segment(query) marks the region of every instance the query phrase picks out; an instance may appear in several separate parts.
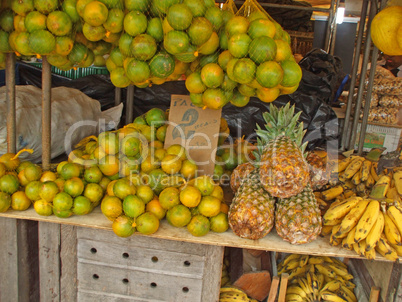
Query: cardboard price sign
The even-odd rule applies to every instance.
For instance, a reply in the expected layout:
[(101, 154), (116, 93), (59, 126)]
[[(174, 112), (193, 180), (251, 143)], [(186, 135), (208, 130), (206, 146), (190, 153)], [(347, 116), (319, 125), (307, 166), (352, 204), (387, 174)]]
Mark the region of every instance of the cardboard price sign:
[(169, 114), (169, 124), (167, 129), (164, 148), (167, 148), (174, 144), (179, 144), (185, 147), (188, 152), (188, 157), (198, 165), (200, 175), (212, 175), (214, 170), (215, 160), (220, 126), (221, 110), (205, 109), (200, 108), (193, 105), (188, 95), (172, 95)]

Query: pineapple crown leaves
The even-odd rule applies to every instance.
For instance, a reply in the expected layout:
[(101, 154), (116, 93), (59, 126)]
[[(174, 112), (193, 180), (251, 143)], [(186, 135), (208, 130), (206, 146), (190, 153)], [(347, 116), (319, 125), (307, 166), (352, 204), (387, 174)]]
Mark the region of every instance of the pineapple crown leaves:
[(265, 144), (279, 136), (287, 136), (293, 140), (297, 145), (297, 146), (301, 147), (303, 138), (306, 132), (303, 128), (303, 122), (300, 122), (299, 119), (302, 112), (301, 111), (295, 114), (295, 106), (290, 107), (288, 102), (284, 107), (280, 108), (280, 109), (272, 104), (270, 104), (270, 112), (263, 112), (263, 117), (266, 124), (264, 125), (265, 129), (262, 129), (257, 123), (256, 127), (257, 127), (256, 133), (261, 138), (261, 142)]

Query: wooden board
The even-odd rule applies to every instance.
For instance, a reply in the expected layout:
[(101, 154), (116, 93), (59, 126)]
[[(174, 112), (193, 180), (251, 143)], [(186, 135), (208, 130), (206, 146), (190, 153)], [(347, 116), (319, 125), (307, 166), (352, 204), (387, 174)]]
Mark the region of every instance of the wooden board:
[[(223, 233), (217, 233), (211, 232), (202, 237), (196, 237), (191, 235), (186, 228), (175, 228), (168, 224), (166, 220), (162, 220), (159, 229), (155, 234), (149, 235), (151, 237), (172, 240), (219, 246), (223, 246), (262, 250), (279, 252), (305, 254), (314, 256), (319, 255), (334, 257), (356, 258), (365, 259), (358, 255), (353, 251), (349, 251), (337, 246), (330, 246), (328, 237), (324, 238), (320, 237), (311, 243), (300, 245), (293, 245), (285, 241), (276, 234), (275, 230), (271, 231), (268, 235), (259, 240), (252, 240), (240, 238), (230, 230)], [(102, 215), (99, 206), (91, 214), (82, 216), (73, 216), (69, 218), (59, 218), (55, 216), (40, 216), (31, 208), (25, 211), (14, 211), (10, 210), (5, 213), (0, 213), (0, 217), (5, 217), (22, 219), (26, 219), (79, 226), (98, 229), (111, 230), (112, 223)], [(379, 255), (378, 254), (376, 260), (383, 261), (390, 261)], [(135, 233), (132, 238), (139, 236), (144, 236), (139, 233)], [(399, 260), (402, 261), (402, 256)]]

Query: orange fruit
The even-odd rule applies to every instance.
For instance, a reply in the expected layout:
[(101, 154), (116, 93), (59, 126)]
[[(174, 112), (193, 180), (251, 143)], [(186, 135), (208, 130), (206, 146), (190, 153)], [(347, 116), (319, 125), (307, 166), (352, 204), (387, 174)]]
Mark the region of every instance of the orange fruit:
[(213, 191), (216, 185), (211, 177), (206, 175), (205, 175), (195, 178), (194, 182), (194, 186), (201, 192), (202, 196), (206, 196), (211, 194)]
[(150, 4), (150, 0), (124, 0), (124, 7), (129, 11), (138, 11), (145, 12), (147, 11)]
[(136, 36), (135, 36), (131, 44), (131, 52), (134, 57), (139, 60), (146, 61), (152, 58), (155, 54), (157, 49), (157, 45), (155, 39), (151, 36), (147, 34), (140, 34)]
[(263, 19), (268, 19), (266, 12), (260, 11), (261, 10), (258, 10), (251, 12), (248, 17), (249, 21), (249, 22), (253, 22), (254, 20)]
[(30, 181), (26, 179), (25, 172), (24, 170), (23, 170), (19, 172), (17, 176), (18, 178), (18, 180), (21, 186), (26, 186)]
[(48, 202), (51, 202), (56, 195), (57, 194), (59, 193), (59, 189), (56, 183), (52, 181), (47, 181), (43, 183), (42, 184), (39, 189), (39, 196), (44, 200)]
[(119, 161), (117, 157), (113, 155), (107, 155), (100, 160), (98, 165), (100, 169), (105, 176), (110, 176), (114, 175), (119, 172)]
[(128, 64), (126, 69), (125, 69), (127, 77), (135, 84), (141, 83), (144, 82), (149, 79), (149, 78), (151, 74), (149, 67), (149, 65), (145, 62), (133, 59)]
[[(119, 41), (118, 45), (121, 52), (124, 56), (132, 56), (131, 51), (131, 43), (133, 39), (134, 38), (130, 35), (126, 33), (123, 33), (120, 38)], [(133, 59), (131, 58), (127, 58), (124, 60), (128, 59), (126, 62), (127, 65), (129, 61)]]
[(24, 170), (23, 169), (26, 180), (31, 181), (39, 180), (41, 178), (42, 174), (42, 168), (38, 165), (34, 164), (30, 164), (32, 165), (28, 165)]
[(28, 198), (32, 201), (35, 201), (40, 199), (39, 192), (41, 186), (41, 182), (37, 181), (33, 181), (33, 182), (28, 183), (26, 187), (25, 188), (25, 193)]
[(260, 64), (266, 61), (270, 61), (275, 59), (277, 51), (277, 45), (273, 39), (269, 37), (265, 36), (261, 36), (261, 37), (256, 38), (250, 43), (248, 52), (249, 56), (256, 64)]
[(221, 89), (215, 89), (209, 88), (202, 93), (202, 98), (203, 104), (209, 108), (214, 109), (219, 109), (223, 107), (223, 106), (227, 104), (228, 100)]
[(159, 220), (153, 213), (149, 212), (144, 213), (135, 219), (135, 224), (137, 231), (143, 234), (148, 235), (155, 233), (158, 229), (160, 224)]
[(196, 164), (192, 161), (187, 159), (182, 162), (181, 170), (180, 168), (180, 173), (183, 177), (187, 179), (191, 179), (194, 178), (197, 172), (198, 168)]
[(55, 38), (49, 31), (45, 30), (37, 30), (29, 34), (29, 47), (35, 54), (44, 55), (50, 54), (51, 52), (55, 50), (56, 42)]
[(83, 62), (87, 59), (88, 53), (89, 52), (87, 46), (86, 46), (83, 44), (75, 42), (73, 47), (68, 56), (69, 61), (74, 64), (79, 64)]
[(256, 89), (251, 86), (247, 84), (242, 84), (237, 87), (239, 92), (244, 96), (251, 97), (255, 95), (256, 93)]
[(159, 195), (159, 201), (162, 207), (163, 208), (168, 210), (175, 206), (180, 204), (180, 200), (179, 197), (180, 193), (178, 189), (174, 187), (169, 187), (164, 189), (163, 189), (161, 193)]
[(76, 197), (82, 194), (84, 190), (85, 186), (81, 178), (77, 177), (73, 177), (65, 181), (64, 186), (64, 191), (73, 197)]
[(182, 164), (182, 160), (178, 157), (176, 155), (168, 154), (162, 159), (161, 163), (161, 167), (164, 172), (170, 174), (175, 174), (179, 172), (181, 168)]
[(215, 53), (219, 47), (220, 46), (220, 42), (218, 34), (216, 32), (212, 32), (212, 33), (209, 38), (206, 42), (199, 46), (198, 51), (199, 54), (206, 55), (210, 55)]
[(217, 88), (222, 84), (224, 77), (224, 73), (221, 67), (216, 63), (208, 63), (210, 64), (206, 64), (201, 70), (200, 74), (202, 82), (204, 83), (206, 87), (211, 88)]
[(139, 11), (130, 11), (129, 13), (125, 15), (123, 23), (125, 32), (134, 37), (139, 34), (141, 34), (145, 32), (147, 28), (147, 18), (144, 14)]
[(73, 202), (72, 211), (75, 215), (84, 215), (88, 214), (92, 211), (93, 207), (90, 200), (86, 197), (84, 196), (79, 196), (75, 198), (74, 198)]
[(108, 32), (113, 33), (119, 33), (123, 30), (124, 14), (123, 10), (122, 10), (118, 8), (114, 8), (109, 10), (108, 16), (106, 20), (103, 24), (103, 26)]
[(190, 99), (193, 105), (197, 107), (201, 107), (200, 108), (204, 107), (204, 104), (202, 98), (203, 94), (201, 92), (200, 94), (190, 93)]
[(24, 191), (18, 191), (11, 195), (11, 207), (13, 210), (22, 211), (26, 210), (30, 207), (31, 203), (30, 199), (27, 197)]
[(37, 1), (39, 0), (34, 0), (33, 2), (36, 10), (44, 14), (48, 14), (53, 11), (56, 10), (59, 5), (59, 1), (57, 0), (43, 0)]
[(246, 56), (248, 54), (249, 46), (252, 40), (251, 39), (247, 34), (243, 33), (241, 34), (236, 34), (231, 37), (228, 41), (228, 49), (232, 55), (233, 56), (237, 58), (241, 58)]
[(98, 1), (92, 1), (87, 4), (86, 4), (84, 9), (83, 12), (83, 18), (85, 22), (92, 26), (100, 26), (107, 20), (108, 16), (108, 8), (102, 2)]
[(287, 94), (291, 94), (295, 92), (298, 89), (299, 85), (298, 83), (297, 85), (296, 85), (289, 87), (284, 87), (280, 85), (279, 84), (280, 94), (282, 95)]
[(167, 128), (167, 125), (162, 125), (164, 126), (159, 127), (156, 133), (156, 136), (159, 141), (164, 142), (165, 140)]
[(201, 199), (202, 196), (200, 191), (195, 187), (190, 185), (188, 185), (183, 188), (180, 192), (180, 202), (187, 207), (196, 207), (200, 203)]
[(267, 19), (256, 19), (251, 22), (247, 32), (249, 36), (253, 39), (263, 36), (266, 36), (272, 38), (274, 37), (276, 32), (276, 28), (274, 22), (271, 21)]
[(101, 210), (104, 215), (110, 220), (112, 220), (112, 221), (118, 217), (123, 213), (123, 209), (121, 200), (118, 198), (114, 196), (105, 196), (102, 201), (101, 204)]
[(104, 191), (106, 191), (108, 185), (111, 181), (108, 177), (104, 176), (99, 183), (99, 184)]
[(145, 212), (145, 204), (143, 200), (137, 196), (135, 195), (129, 195), (124, 198), (123, 203), (123, 208), (124, 214), (128, 216), (128, 217), (135, 218)]
[(74, 177), (79, 177), (81, 174), (81, 169), (79, 165), (75, 163), (71, 163), (67, 162), (68, 163), (63, 163), (60, 168), (57, 169), (61, 171), (60, 172), (58, 171), (59, 175), (64, 179), (66, 180), (71, 178)]
[(53, 210), (52, 203), (42, 199), (40, 199), (34, 202), (34, 209), (36, 213), (42, 216), (49, 216), (53, 214)]
[(154, 197), (154, 193), (150, 187), (151, 186), (145, 185), (140, 185), (136, 187), (136, 195), (143, 200), (145, 204), (149, 203)]
[(161, 78), (165, 78), (169, 76), (174, 72), (175, 66), (175, 61), (173, 57), (169, 54), (164, 52), (161, 52), (153, 56), (149, 63), (150, 70), (152, 74), (156, 77)]
[(249, 21), (246, 17), (242, 16), (234, 16), (227, 22), (225, 27), (225, 31), (229, 38), (237, 34), (242, 34), (247, 33), (247, 31), (249, 27)]
[(72, 26), (73, 24), (68, 14), (62, 11), (53, 11), (47, 16), (46, 20), (46, 24), (47, 28), (50, 32), (56, 36), (64, 36), (70, 34), (72, 30)]
[(222, 233), (229, 229), (228, 218), (227, 213), (223, 212), (220, 212), (220, 213), (214, 216), (209, 218), (210, 223), (210, 227), (211, 231), (218, 233)]
[[(101, 40), (105, 37), (106, 33), (106, 31), (104, 27), (102, 26), (92, 26), (88, 23), (84, 23), (82, 30), (82, 31), (85, 36), (89, 41), (96, 42)], [(91, 62), (86, 66), (88, 67), (93, 63)], [(90, 53), (91, 52), (88, 52), (88, 56)], [(86, 63), (81, 63), (84, 64)]]
[(210, 222), (208, 218), (202, 215), (196, 215), (191, 218), (191, 219), (187, 226), (188, 231), (194, 236), (198, 237), (206, 235), (209, 232), (210, 228)]
[(0, 178), (0, 191), (11, 195), (17, 191), (20, 185), (19, 181), (17, 176), (10, 174), (6, 174)]
[(190, 25), (192, 21), (193, 16), (189, 8), (184, 4), (175, 4), (171, 6), (170, 6), (167, 12), (167, 17), (166, 15), (167, 20), (172, 27), (176, 30), (186, 30)]
[(190, 222), (191, 218), (191, 213), (189, 209), (185, 206), (181, 204), (179, 204), (167, 210), (166, 217), (167, 221), (173, 226), (178, 227), (183, 227), (187, 225)]
[(59, 210), (55, 208), (53, 208), (53, 212), (56, 217), (63, 218), (67, 218), (73, 215), (73, 213), (71, 209), (67, 210)]
[(80, 17), (80, 16), (77, 11), (76, 4), (77, 4), (77, 0), (64, 0), (62, 4), (62, 10), (69, 15), (69, 16), (73, 23), (77, 23), (79, 21)]
[(200, 17), (204, 15), (206, 10), (206, 7), (203, 0), (184, 0), (183, 3), (184, 4), (188, 7), (192, 14), (194, 18), (196, 17)]
[(150, 212), (152, 213), (160, 220), (164, 218), (167, 210), (162, 207), (158, 199), (154, 199), (152, 200), (146, 204), (146, 212)]
[(24, 21), (26, 30), (30, 33), (34, 31), (42, 29), (46, 29), (46, 19), (47, 19), (46, 15), (42, 14), (38, 11), (30, 11), (26, 16)]
[(98, 166), (95, 165), (90, 167), (89, 166), (86, 170), (85, 168), (84, 177), (85, 181), (89, 183), (98, 183), (102, 180), (103, 176), (103, 175), (101, 171)]
[(165, 50), (169, 53), (174, 55), (186, 52), (190, 44), (189, 38), (187, 34), (186, 33), (181, 31), (172, 30), (165, 34), (165, 35), (163, 43), (164, 45)]
[(136, 189), (134, 185), (127, 179), (125, 178), (121, 178), (123, 179), (118, 179), (114, 184), (113, 188), (113, 192), (115, 196), (123, 200), (123, 199), (129, 195), (133, 195), (136, 193)]
[(218, 63), (223, 70), (226, 71), (227, 65), (230, 60), (234, 58), (233, 57), (230, 52), (229, 50), (224, 50), (224, 51), (220, 53), (218, 59)]
[(123, 68), (121, 67), (117, 67), (111, 71), (110, 74), (110, 78), (113, 85), (117, 87), (122, 88), (128, 87), (131, 83), (131, 81), (127, 76)]
[(243, 58), (236, 61), (236, 62), (233, 67), (233, 77), (235, 81), (241, 84), (245, 84), (249, 83), (255, 78), (256, 70), (256, 65), (251, 59), (247, 58)]
[(206, 18), (202, 17), (196, 17), (198, 18), (194, 18), (190, 26), (187, 31), (190, 39), (190, 42), (194, 45), (199, 46), (203, 44), (209, 40), (213, 32), (213, 28), (212, 25)]
[(61, 192), (57, 194), (56, 194), (53, 200), (53, 206), (54, 210), (64, 211), (69, 210), (72, 208), (73, 204), (73, 199), (70, 195), (65, 192)]
[(206, 86), (203, 82), (201, 78), (201, 73), (199, 72), (193, 72), (187, 77), (185, 81), (185, 85), (187, 89), (190, 93), (200, 94), (200, 93), (204, 92), (207, 87)]
[(300, 67), (296, 62), (288, 60), (286, 60), (281, 62), (281, 66), (283, 70), (283, 78), (280, 84), (281, 86), (288, 87), (292, 87), (298, 85), (301, 80), (302, 76), (302, 71)]
[(84, 190), (83, 195), (84, 196), (89, 199), (91, 203), (93, 203), (94, 206), (98, 205), (104, 194), (105, 189), (104, 189), (98, 184), (92, 183), (90, 183), (86, 185)]
[(6, 212), (10, 207), (11, 205), (12, 200), (10, 195), (6, 193), (2, 192), (0, 192), (0, 213)]
[(167, 154), (174, 155), (181, 159), (181, 160), (185, 160), (187, 157), (186, 153), (186, 149), (182, 146), (179, 144), (174, 144), (170, 146), (166, 149)]
[(198, 206), (199, 213), (207, 217), (211, 217), (216, 215), (219, 214), (221, 206), (221, 201), (217, 198), (213, 196), (203, 196)]
[(287, 42), (282, 40), (276, 39), (275, 42), (277, 46), (277, 50), (275, 58), (275, 61), (279, 62), (287, 60), (292, 56), (292, 52), (290, 46)]
[(70, 53), (72, 49), (74, 44), (74, 40), (71, 37), (67, 36), (63, 36), (61, 37), (56, 37), (56, 43), (55, 52), (63, 58), (65, 58), (65, 60), (67, 60), (66, 56)]
[(237, 107), (242, 107), (246, 106), (249, 102), (250, 101), (250, 97), (242, 94), (238, 91), (235, 91), (233, 94), (232, 99), (231, 97), (230, 103)]
[(213, 190), (211, 194), (209, 195), (217, 198), (221, 201), (223, 201), (224, 197), (224, 193), (222, 187), (218, 185), (216, 185)]
[(11, 8), (15, 13), (19, 15), (24, 16), (29, 12), (34, 10), (34, 8), (33, 1), (11, 1), (7, 3), (9, 3)]
[(129, 157), (130, 157), (138, 155), (141, 150), (141, 142), (139, 138), (134, 134), (127, 135), (129, 136), (124, 137), (120, 144), (120, 152), (125, 155)]
[(209, 7), (206, 11), (204, 17), (209, 20), (212, 25), (215, 32), (218, 32), (221, 27), (222, 27), (223, 23), (223, 17), (222, 12), (219, 8), (214, 5), (214, 6)]
[(226, 203), (222, 202), (221, 205), (221, 209), (219, 210), (223, 213), (228, 214), (229, 208), (229, 207)]
[(280, 94), (280, 89), (276, 87), (272, 88), (261, 88), (256, 90), (256, 96), (262, 101), (268, 103), (273, 102)]
[(135, 231), (135, 227), (133, 227), (134, 223), (133, 219), (124, 215), (118, 217), (113, 221), (112, 228), (113, 232), (120, 237), (126, 238), (127, 237), (131, 236)]
[(256, 78), (259, 84), (266, 88), (273, 88), (280, 84), (283, 78), (283, 70), (280, 65), (280, 64), (274, 61), (266, 61), (258, 66), (257, 69), (256, 74)]

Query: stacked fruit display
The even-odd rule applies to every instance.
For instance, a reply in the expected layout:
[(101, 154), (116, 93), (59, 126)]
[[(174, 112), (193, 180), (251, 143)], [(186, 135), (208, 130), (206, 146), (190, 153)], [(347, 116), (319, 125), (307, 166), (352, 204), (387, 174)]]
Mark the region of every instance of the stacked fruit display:
[(293, 244), (300, 244), (309, 242), (315, 239), (321, 232), (321, 214), (315, 197), (309, 183), (309, 167), (303, 155), (305, 146), (302, 141), (304, 135), (303, 124), (298, 121), (301, 112), (294, 114), (295, 107), (288, 104), (280, 109), (271, 104), (270, 111), (263, 114), (267, 126), (264, 130), (258, 127), (257, 134), (259, 136), (255, 164), (255, 168), (251, 167), (251, 163), (246, 164), (246, 168), (242, 165), (237, 168), (240, 172), (234, 170), (233, 177), (238, 177), (242, 180), (233, 200), (229, 212), (229, 223), (234, 233), (243, 238), (260, 239), (270, 232), (275, 222), (276, 231), (283, 239)]
[(234, 287), (221, 287), (220, 291), (219, 302), (232, 302), (240, 301), (249, 302), (257, 302), (257, 300), (248, 297), (246, 293), (242, 290), (238, 288)]
[(354, 293), (355, 284), (352, 281), (354, 277), (348, 271), (347, 265), (336, 258), (327, 257), (290, 254), (283, 261), (278, 264), (278, 275), (285, 274), (289, 274), (289, 279), (285, 301), (289, 302), (318, 301), (341, 301), (356, 302), (357, 299)]
[[(48, 0), (44, 1), (34, 0), (24, 1), (12, 0), (10, 6), (5, 5), (0, 12), (0, 65), (4, 66), (5, 58), (4, 53), (14, 52), (19, 56), (39, 56), (46, 55), (49, 63), (65, 71), (77, 67), (106, 66), (109, 71), (112, 83), (119, 88), (134, 85), (141, 87), (146, 87), (152, 84), (161, 84), (168, 80), (175, 80), (184, 74), (188, 75), (186, 83), (193, 105), (218, 109), (230, 102), (236, 106), (245, 106), (251, 96), (256, 96), (265, 102), (271, 102), (281, 94), (291, 93), (296, 90), (301, 79), (301, 69), (294, 60), (289, 44), (289, 36), (262, 8), (249, 14), (235, 16), (232, 10), (220, 10), (212, 0), (156, 0), (122, 1), (94, 0)], [(243, 6), (259, 5), (256, 1)], [(251, 11), (245, 7), (238, 12)]]

